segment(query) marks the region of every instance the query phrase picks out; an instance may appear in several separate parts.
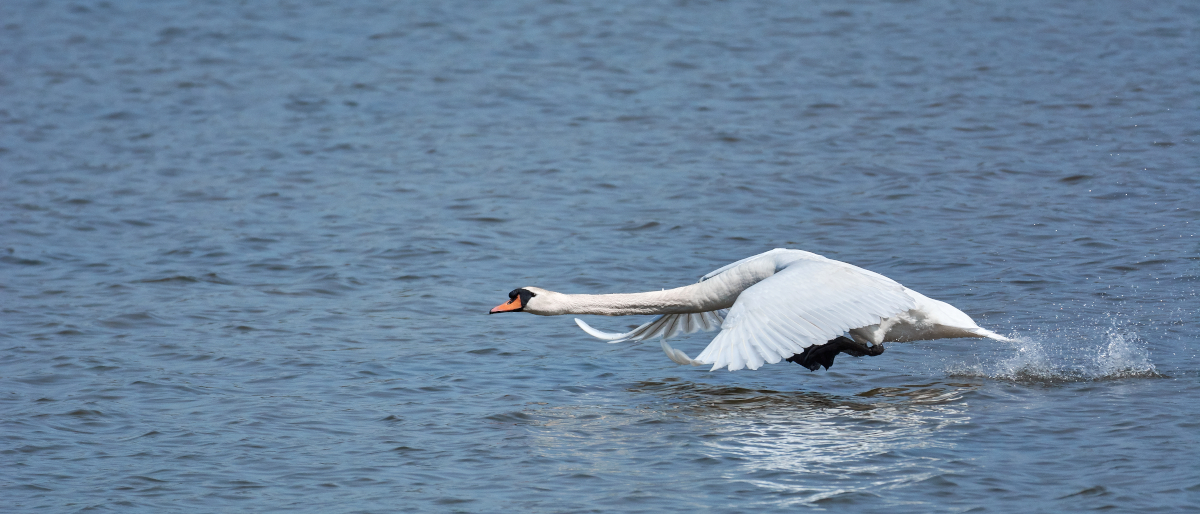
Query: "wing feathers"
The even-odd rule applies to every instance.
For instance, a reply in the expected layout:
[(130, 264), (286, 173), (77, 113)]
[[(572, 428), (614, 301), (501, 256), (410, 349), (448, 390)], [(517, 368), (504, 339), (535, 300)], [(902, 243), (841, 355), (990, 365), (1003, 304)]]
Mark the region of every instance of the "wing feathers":
[(801, 260), (789, 264), (782, 270), (743, 291), (730, 311), (722, 327), (722, 331), (695, 360), (712, 363), (714, 370), (726, 366), (730, 371), (748, 367), (755, 370), (764, 363), (776, 363), (814, 344), (822, 344), (852, 329), (879, 323), (882, 318), (893, 316), (914, 307), (916, 303), (899, 284), (887, 278), (840, 262), (827, 260)]
[(660, 316), (626, 333), (614, 333), (601, 331), (592, 327), (579, 318), (574, 319), (578, 326), (591, 336), (613, 343), (629, 341), (638, 341), (661, 337), (665, 339), (681, 334), (688, 334), (703, 330), (710, 331), (719, 329), (724, 319), (725, 310), (698, 313), (669, 315)]

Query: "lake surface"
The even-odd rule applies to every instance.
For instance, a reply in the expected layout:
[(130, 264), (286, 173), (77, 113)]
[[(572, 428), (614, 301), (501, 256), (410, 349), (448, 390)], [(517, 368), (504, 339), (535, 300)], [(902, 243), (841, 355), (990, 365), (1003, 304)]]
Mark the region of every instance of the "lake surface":
[[(0, 491), (6, 512), (941, 512), (1194, 511), (1200, 509), (1200, 10), (1196, 2), (539, 2), (48, 2), (11, 0), (0, 3)], [(606, 344), (581, 332), (568, 317), (484, 314), (527, 284), (570, 293), (634, 292), (681, 286), (724, 264), (777, 247), (804, 249), (873, 270), (959, 308), (1016, 343), (956, 339), (890, 345), (882, 357), (840, 358), (830, 371), (813, 372), (785, 363), (731, 373), (674, 365), (655, 343)], [(646, 319), (588, 317), (600, 330), (622, 330)], [(671, 341), (696, 356), (713, 336), (706, 332)]]

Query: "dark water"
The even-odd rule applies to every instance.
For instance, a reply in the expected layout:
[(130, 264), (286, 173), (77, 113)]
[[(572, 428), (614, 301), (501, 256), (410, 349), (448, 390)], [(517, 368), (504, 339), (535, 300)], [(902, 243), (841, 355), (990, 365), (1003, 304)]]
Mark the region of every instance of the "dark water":
[[(806, 511), (888, 512), (1179, 511), (1200, 509), (1200, 145), (1200, 7), (1192, 1), (1130, 2), (54, 2), (0, 2), (0, 490), (5, 512)], [(566, 292), (628, 292), (684, 285), (720, 265), (776, 247), (802, 248), (872, 269), (961, 309), (1018, 344), (957, 339), (892, 345), (880, 358), (842, 359), (827, 373), (782, 364), (729, 374), (674, 366), (655, 344), (608, 345), (582, 334), (568, 318), (483, 315), (516, 286), (534, 285)], [(675, 341), (692, 356), (707, 344), (710, 333)], [(612, 331), (644, 320), (599, 318), (588, 321)]]

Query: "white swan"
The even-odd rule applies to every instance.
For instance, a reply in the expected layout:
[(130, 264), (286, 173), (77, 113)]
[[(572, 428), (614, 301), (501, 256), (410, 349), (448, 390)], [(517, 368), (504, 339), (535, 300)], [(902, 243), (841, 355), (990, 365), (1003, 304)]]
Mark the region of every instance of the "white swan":
[[(837, 354), (878, 355), (883, 352), (883, 343), (962, 337), (984, 337), (1004, 341), (1010, 340), (978, 326), (969, 316), (947, 303), (931, 299), (879, 274), (809, 252), (787, 249), (776, 249), (726, 265), (702, 277), (698, 283), (674, 289), (641, 293), (594, 295), (564, 294), (533, 287), (519, 288), (509, 293), (510, 300), (488, 312), (527, 312), (540, 315), (585, 314), (610, 315), (661, 315), (627, 333), (606, 333), (593, 328), (577, 318), (576, 323), (588, 334), (613, 343), (663, 337), (662, 347), (669, 358), (679, 364), (712, 365), (712, 371), (726, 366), (730, 371), (789, 360), (815, 371), (820, 365), (828, 368)], [(680, 333), (722, 330), (694, 360), (666, 343), (666, 339)]]

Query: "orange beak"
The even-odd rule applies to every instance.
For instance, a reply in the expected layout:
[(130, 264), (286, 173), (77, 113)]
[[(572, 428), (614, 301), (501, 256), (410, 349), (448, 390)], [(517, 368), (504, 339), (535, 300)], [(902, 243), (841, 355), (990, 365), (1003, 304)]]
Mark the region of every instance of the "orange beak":
[(523, 307), (520, 296), (516, 296), (508, 302), (495, 307), (490, 310), (489, 314), (514, 311), (522, 309)]

